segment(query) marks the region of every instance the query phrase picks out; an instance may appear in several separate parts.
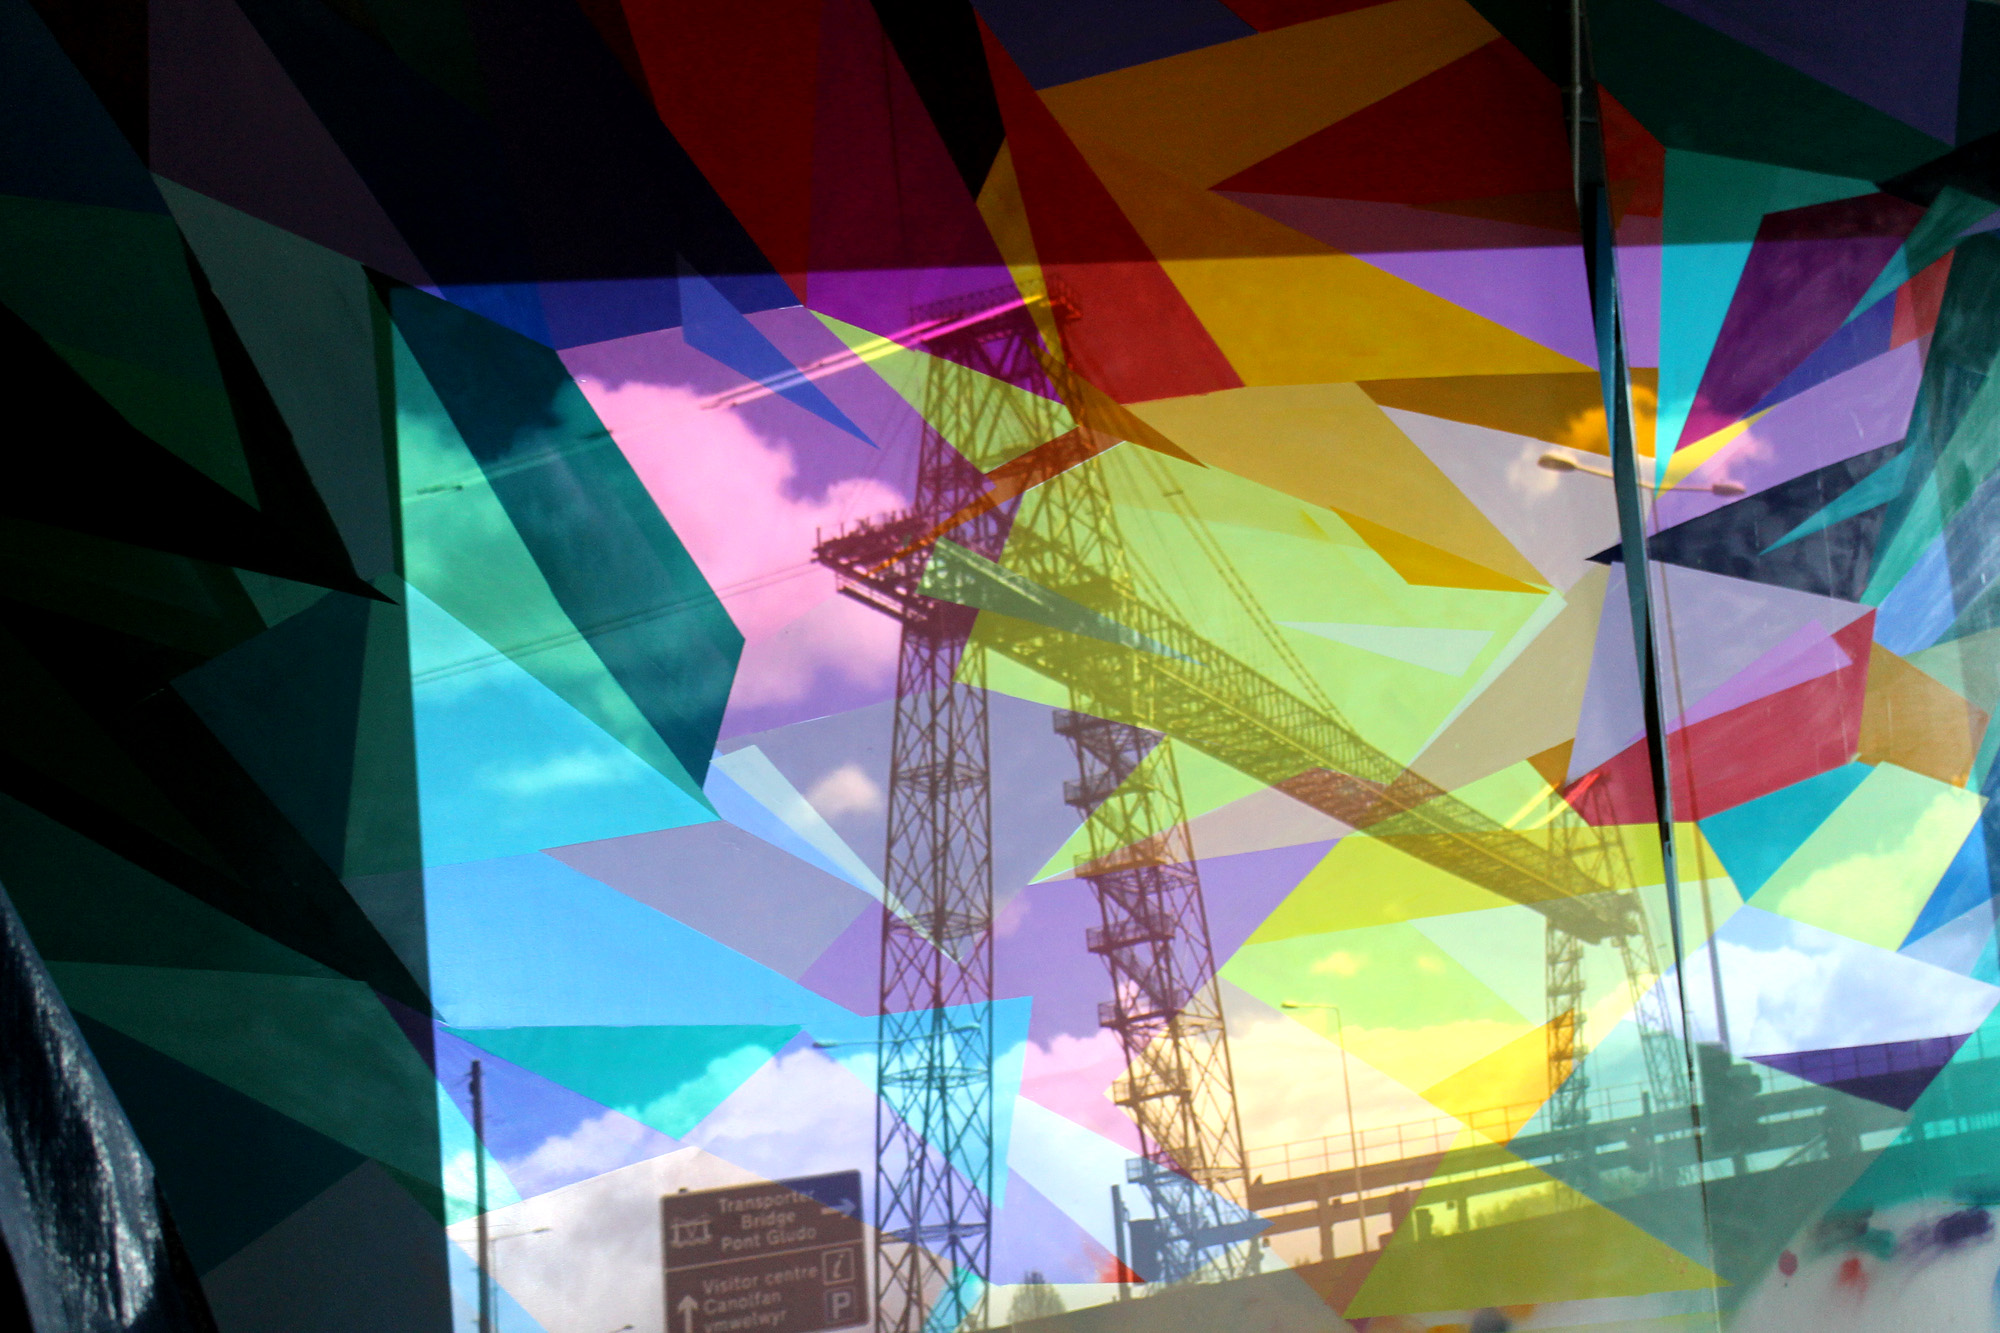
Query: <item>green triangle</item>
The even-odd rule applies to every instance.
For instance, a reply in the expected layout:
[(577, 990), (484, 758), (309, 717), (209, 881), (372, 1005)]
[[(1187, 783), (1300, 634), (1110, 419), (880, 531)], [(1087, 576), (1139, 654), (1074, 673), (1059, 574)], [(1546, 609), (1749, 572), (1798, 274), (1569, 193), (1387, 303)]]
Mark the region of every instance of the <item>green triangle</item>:
[(436, 1077), (378, 996), (362, 982), (308, 977), (120, 965), (53, 963), (49, 969), (69, 1006), (360, 1153), (425, 1181), (439, 1180)]

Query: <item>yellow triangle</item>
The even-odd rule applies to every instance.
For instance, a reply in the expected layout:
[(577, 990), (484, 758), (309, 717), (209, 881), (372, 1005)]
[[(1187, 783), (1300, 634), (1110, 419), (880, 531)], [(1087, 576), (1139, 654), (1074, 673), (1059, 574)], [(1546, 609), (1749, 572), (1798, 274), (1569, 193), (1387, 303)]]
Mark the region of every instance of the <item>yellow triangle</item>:
[[(929, 355), (821, 313), (817, 318), (973, 464), (986, 472), (1074, 428), (1074, 422), (1066, 406), (949, 360)], [(957, 387), (957, 392), (938, 393), (939, 377)], [(961, 415), (953, 416), (952, 407), (962, 403)]]
[(1554, 1022), (1574, 1022), (1570, 1016), (1550, 1021), (1525, 1033), (1423, 1091), (1425, 1099), (1471, 1127), (1477, 1133), (1492, 1142), (1505, 1143), (1518, 1133), (1552, 1094), (1547, 1040)]
[(1259, 927), (1246, 943), (1255, 944), (1462, 912), (1485, 910), (1509, 905), (1510, 900), (1363, 834), (1352, 834), (1342, 839)]
[[(1573, 1188), (1467, 1131), (1439, 1164), (1343, 1315), (1347, 1318), (1428, 1311), (1619, 1297), (1712, 1288), (1725, 1283), (1714, 1273)], [(1519, 1184), (1513, 1190), (1469, 1196), (1470, 1228), (1460, 1233), (1456, 1228), (1458, 1194), (1451, 1177), (1479, 1167), (1503, 1166)], [(1429, 1211), (1429, 1236), (1423, 1239), (1419, 1214)]]

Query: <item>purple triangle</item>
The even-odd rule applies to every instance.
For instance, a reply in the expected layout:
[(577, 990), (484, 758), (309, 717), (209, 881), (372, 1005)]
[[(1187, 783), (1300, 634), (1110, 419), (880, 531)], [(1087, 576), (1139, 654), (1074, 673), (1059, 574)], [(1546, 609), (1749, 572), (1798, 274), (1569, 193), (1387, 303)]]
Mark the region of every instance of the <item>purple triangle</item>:
[(1906, 1112), (1968, 1039), (1970, 1033), (1851, 1047), (1744, 1057), (1807, 1081)]

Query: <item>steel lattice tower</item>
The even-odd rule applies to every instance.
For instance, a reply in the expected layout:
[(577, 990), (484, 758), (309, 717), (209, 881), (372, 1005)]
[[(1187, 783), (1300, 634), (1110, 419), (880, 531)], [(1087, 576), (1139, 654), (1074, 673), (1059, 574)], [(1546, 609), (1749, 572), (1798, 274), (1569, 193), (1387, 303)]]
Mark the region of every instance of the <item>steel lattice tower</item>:
[[(992, 882), (989, 724), (982, 655), (965, 649), (976, 612), (948, 603), (915, 596), (903, 604), (890, 774), (884, 884), (890, 909), (882, 917), (875, 1225), (878, 1231), (874, 1293), (879, 1329), (905, 1333), (983, 1325), (985, 1279), (989, 1270), (993, 1159)], [(976, 496), (984, 479), (928, 426), (922, 442), (914, 515), (949, 514)], [(953, 532), (956, 540), (992, 557), (1004, 539), (1004, 515), (997, 510)]]
[[(1242, 1154), (1199, 887), (1169, 756), (1149, 764), (1155, 736), (1169, 736), (1409, 854), (1538, 911), (1547, 918), (1551, 1081), (1559, 1120), (1583, 1115), (1585, 1087), (1575, 1068), (1581, 1021), (1581, 948), (1606, 941), (1618, 947), (1634, 999), (1658, 1008), (1650, 924), (1635, 894), (1618, 832), (1569, 819), (1526, 834), (1503, 826), (1370, 744), (1322, 696), (1169, 478), (1161, 492), (1296, 683), (1284, 686), (1135, 585), (1101, 476), (1084, 464), (1124, 438), (1086, 420), (1106, 415), (1047, 353), (1024, 301), (1010, 289), (923, 311), (912, 336), (943, 358), (985, 372), (993, 389), (936, 365), (926, 397), (922, 463), (914, 506), (820, 542), (815, 555), (840, 576), (841, 592), (904, 622), (891, 787), (889, 886), (894, 913), (884, 922), (883, 1094), (910, 1114), (878, 1127), (878, 1327), (908, 1333), (983, 1322), (983, 1308), (961, 1278), (987, 1272), (991, 1159), (991, 835), (982, 664), (965, 655), (966, 640), (982, 600), (1053, 597), (1101, 616), (1149, 648), (1004, 615), (983, 622), (980, 645), (1071, 689), (1072, 712), (1058, 721), (1080, 754), (1071, 803), (1096, 814), (1088, 878), (1099, 895), (1102, 923), (1089, 942), (1111, 970), (1115, 996), (1103, 1012), (1135, 1061), (1119, 1095), (1140, 1121), (1148, 1154), (1133, 1174), (1158, 1192), (1241, 1179)], [(1685, 1104), (1687, 1083), (1662, 1043), (1646, 1042), (1647, 1066), (1662, 1105)], [(1061, 434), (1061, 404), (1006, 388), (1049, 375), (1078, 423)], [(1032, 527), (1012, 523), (1021, 495), (1060, 478)], [(1179, 1263), (1191, 1269), (1210, 1222), (1185, 1223)], [(1059, 293), (1048, 304), (1057, 321), (1070, 316)], [(945, 541), (960, 549), (950, 560), (932, 560)]]
[(1131, 1164), (1130, 1180), (1146, 1189), (1156, 1220), (1160, 1282), (1234, 1274), (1226, 1259), (1210, 1253), (1242, 1238), (1238, 1224), (1245, 1183), (1245, 1162), (1230, 1059), (1202, 888), (1171, 747), (1155, 733), (1074, 710), (1058, 714), (1054, 724), (1076, 749), (1081, 776), (1064, 790), (1069, 803), (1090, 819), (1089, 857), (1078, 873), (1093, 888), (1102, 924), (1087, 931), (1087, 947), (1105, 959), (1114, 998), (1099, 1005), (1100, 1024), (1118, 1033), (1127, 1065), (1113, 1095), (1139, 1126), (1143, 1154)]
[(949, 371), (956, 362), (1003, 381), (1031, 367), (1035, 325), (1016, 292), (997, 302), (993, 295), (915, 312), (935, 332), (924, 341), (937, 360), (928, 386), (912, 508), (823, 543), (818, 556), (825, 563), (869, 561), (880, 585), (870, 595), (849, 585), (842, 590), (902, 621), (890, 770), (880, 984), (874, 1287), (877, 1327), (885, 1333), (940, 1333), (985, 1325), (985, 1284), (990, 1275), (993, 1144), (992, 895), (990, 744), (984, 656), (966, 646), (977, 611), (919, 591), (939, 528), (948, 526), (950, 542), (986, 560), (1000, 559), (1013, 506), (984, 504), (991, 491), (982, 450), (1027, 431), (1039, 442), (1061, 410), (1049, 403), (1046, 422), (1022, 422), (1014, 396), (978, 392), (978, 381)]

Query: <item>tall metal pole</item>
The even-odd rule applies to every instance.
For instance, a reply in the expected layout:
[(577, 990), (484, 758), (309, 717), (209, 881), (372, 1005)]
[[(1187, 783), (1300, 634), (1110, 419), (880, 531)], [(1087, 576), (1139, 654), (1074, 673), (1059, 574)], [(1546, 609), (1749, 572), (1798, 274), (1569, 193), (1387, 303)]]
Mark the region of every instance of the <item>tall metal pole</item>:
[(1126, 1238), (1127, 1225), (1120, 1185), (1114, 1183), (1110, 1187), (1110, 1195), (1115, 1256), (1119, 1266), (1118, 1280), (1118, 1300), (1123, 1301), (1130, 1299), (1130, 1284), (1125, 1275), (1129, 1271)]
[(1685, 943), (1678, 881), (1671, 774), (1653, 622), (1644, 512), (1641, 504), (1627, 359), (1609, 203), (1608, 174), (1600, 113), (1591, 61), (1583, 0), (1570, 0), (1571, 73), (1569, 119), (1575, 189), (1596, 339), (1631, 622), (1640, 681), (1652, 788), (1655, 800), (1681, 1030), (1691, 1086), (1694, 1078), (1684, 969)]
[(1339, 1006), (1332, 1007), (1336, 1023), (1336, 1041), (1341, 1049), (1341, 1064), (1343, 1080), (1343, 1092), (1350, 1144), (1350, 1153), (1356, 1202), (1359, 1251), (1365, 1253), (1369, 1247), (1366, 1229), (1366, 1211), (1363, 1199), (1363, 1177), (1357, 1125), (1352, 1099), (1348, 1052), (1344, 1041), (1344, 1019)]
[(470, 1073), (470, 1093), (474, 1131), (476, 1232), (478, 1299), (478, 1333), (493, 1333), (487, 1186), (484, 1144), (484, 1112), (482, 1066), (480, 1060), (473, 1060)]
[(1366, 1215), (1362, 1201), (1363, 1179), (1357, 1122), (1353, 1107), (1348, 1053), (1344, 1037), (1344, 1016), (1338, 1004), (1284, 999), (1279, 1007), (1286, 1010), (1314, 1009), (1332, 1011), (1336, 1025), (1336, 1043), (1340, 1046), (1343, 1092), (1348, 1130), (1353, 1187), (1356, 1198), (1357, 1221), (1360, 1234), (1360, 1251), (1367, 1250)]

